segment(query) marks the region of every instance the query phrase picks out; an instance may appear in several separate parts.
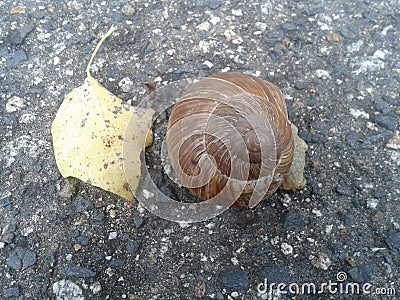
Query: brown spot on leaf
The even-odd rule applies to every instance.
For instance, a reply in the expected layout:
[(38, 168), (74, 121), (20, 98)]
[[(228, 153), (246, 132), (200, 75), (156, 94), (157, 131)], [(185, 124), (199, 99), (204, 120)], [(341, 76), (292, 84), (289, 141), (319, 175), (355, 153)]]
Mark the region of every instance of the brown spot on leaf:
[(131, 190), (130, 189), (130, 188), (128, 183), (124, 183), (123, 188), (127, 191)]

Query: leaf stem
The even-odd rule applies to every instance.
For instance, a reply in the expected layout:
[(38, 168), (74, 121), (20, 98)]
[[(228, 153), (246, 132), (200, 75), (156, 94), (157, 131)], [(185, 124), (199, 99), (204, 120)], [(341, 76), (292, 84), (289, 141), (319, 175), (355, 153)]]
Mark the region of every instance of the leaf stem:
[(90, 70), (91, 65), (93, 60), (97, 53), (99, 49), (104, 42), (116, 29), (114, 26), (111, 26), (107, 33), (104, 35), (98, 43), (91, 57), (86, 69), (87, 77), (91, 77)]

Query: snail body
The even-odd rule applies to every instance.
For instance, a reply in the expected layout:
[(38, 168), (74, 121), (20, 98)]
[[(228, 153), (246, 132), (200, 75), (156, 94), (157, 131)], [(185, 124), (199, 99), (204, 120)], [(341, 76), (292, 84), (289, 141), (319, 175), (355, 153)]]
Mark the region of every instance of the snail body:
[(228, 201), (236, 206), (255, 206), (263, 199), (274, 193), (282, 183), (292, 164), (294, 152), (294, 141), (291, 125), (288, 119), (286, 106), (281, 91), (271, 83), (251, 75), (234, 72), (228, 72), (211, 76), (194, 83), (182, 96), (172, 110), (168, 125), (166, 139), (169, 158), (172, 166), (183, 185), (189, 188), (191, 192), (204, 200), (215, 200), (216, 204), (225, 205)]

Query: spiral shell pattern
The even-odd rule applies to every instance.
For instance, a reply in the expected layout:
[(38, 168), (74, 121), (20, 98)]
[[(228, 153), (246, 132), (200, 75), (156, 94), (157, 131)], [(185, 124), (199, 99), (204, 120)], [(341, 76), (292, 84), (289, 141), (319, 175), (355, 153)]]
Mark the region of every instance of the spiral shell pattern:
[(226, 186), (229, 191), (218, 198), (217, 204), (232, 203), (230, 197), (234, 197), (235, 205), (253, 207), (276, 190), (289, 170), (292, 162), (294, 146), (291, 128), (288, 119), (286, 106), (280, 90), (271, 83), (254, 76), (235, 72), (227, 72), (205, 78), (193, 84), (182, 96), (172, 110), (169, 121), (166, 138), (168, 153), (171, 164), (182, 184), (203, 200), (216, 198)]

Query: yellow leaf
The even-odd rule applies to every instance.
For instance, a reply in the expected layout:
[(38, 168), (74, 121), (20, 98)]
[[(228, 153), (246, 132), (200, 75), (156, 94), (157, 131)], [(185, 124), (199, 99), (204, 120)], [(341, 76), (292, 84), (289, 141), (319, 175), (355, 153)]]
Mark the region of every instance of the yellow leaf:
[[(72, 90), (66, 97), (59, 109), (53, 122), (51, 130), (53, 138), (53, 145), (57, 165), (63, 177), (73, 176), (93, 185), (112, 192), (128, 200), (132, 200), (134, 196), (132, 189), (136, 189), (140, 175), (140, 154), (144, 147), (152, 144), (152, 133), (147, 137), (154, 111), (150, 109), (143, 109), (135, 108), (125, 104), (99, 84), (90, 74), (90, 65), (99, 48), (104, 41), (115, 29), (111, 28), (98, 44), (87, 67), (87, 77), (83, 85)], [(137, 182), (128, 183), (124, 174), (123, 166), (122, 147), (128, 122), (134, 125), (133, 129), (134, 133), (129, 136), (129, 145), (132, 149), (129, 158), (130, 163), (137, 166)]]

